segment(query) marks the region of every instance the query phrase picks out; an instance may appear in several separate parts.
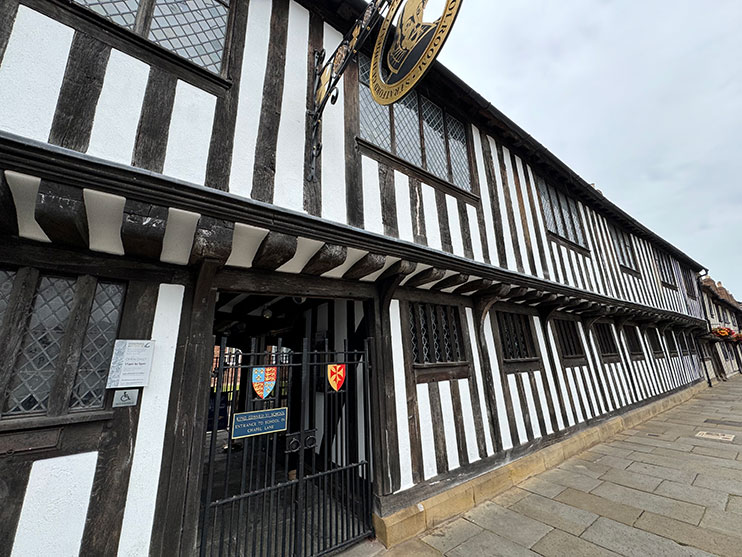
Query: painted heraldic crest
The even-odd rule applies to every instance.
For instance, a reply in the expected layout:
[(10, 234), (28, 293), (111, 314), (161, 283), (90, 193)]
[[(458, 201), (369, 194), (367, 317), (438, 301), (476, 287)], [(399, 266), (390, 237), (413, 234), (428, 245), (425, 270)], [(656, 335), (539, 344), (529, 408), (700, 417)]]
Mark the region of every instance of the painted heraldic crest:
[(275, 387), (277, 376), (277, 367), (255, 367), (252, 372), (252, 381), (253, 389), (262, 400), (269, 396)]

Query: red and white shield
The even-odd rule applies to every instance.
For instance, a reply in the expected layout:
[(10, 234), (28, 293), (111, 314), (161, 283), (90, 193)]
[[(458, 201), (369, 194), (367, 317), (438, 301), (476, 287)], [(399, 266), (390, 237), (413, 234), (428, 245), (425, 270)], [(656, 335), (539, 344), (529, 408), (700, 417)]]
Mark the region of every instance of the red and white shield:
[(340, 389), (344, 383), (346, 375), (346, 364), (328, 364), (328, 380), (331, 387), (336, 391)]

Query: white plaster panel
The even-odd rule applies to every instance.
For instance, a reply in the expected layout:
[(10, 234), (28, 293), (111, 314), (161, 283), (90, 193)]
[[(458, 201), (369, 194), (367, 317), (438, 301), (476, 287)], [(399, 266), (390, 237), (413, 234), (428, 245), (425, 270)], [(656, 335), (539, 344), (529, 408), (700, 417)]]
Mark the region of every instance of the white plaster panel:
[(426, 235), (428, 246), (438, 250), (442, 250), (442, 246), (439, 221), (438, 216), (438, 211), (436, 202), (435, 191), (432, 187), (426, 184), (421, 184), (426, 228)]
[(446, 448), (448, 467), (449, 471), (453, 470), (460, 467), (460, 463), (458, 453), (457, 437), (456, 433), (450, 381), (442, 381), (438, 383), (440, 397), (443, 426)]
[(448, 216), (451, 239), (452, 243), (453, 253), (461, 257), (464, 257), (464, 248), (460, 217), (458, 210), (458, 202), (456, 198), (446, 194), (446, 205)]
[(532, 429), (534, 434), (534, 438), (538, 438), (542, 436), (539, 422), (537, 409), (535, 403), (534, 394), (531, 387), (527, 373), (523, 375), (523, 384), (528, 414), (530, 418)]
[(466, 446), (469, 464), (480, 459), (478, 448), (471, 395), (469, 381), (465, 379), (458, 379), (458, 385), (460, 394)]
[(552, 369), (550, 361), (547, 354), (547, 347), (545, 343), (541, 321), (539, 317), (534, 317), (536, 335), (540, 351), (543, 356), (544, 373), (549, 387), (549, 391), (554, 405), (558, 430), (566, 428), (562, 417), (561, 408), (557, 392), (557, 379), (556, 370)]
[[(335, 105), (328, 104), (322, 118), (322, 149), (321, 153), (322, 163), (322, 217), (336, 222), (347, 223), (347, 217), (345, 165), (345, 144), (344, 81), (340, 80), (337, 87), (338, 97)], [(324, 47), (327, 52), (333, 52), (343, 40), (343, 35), (325, 22), (324, 27)]]
[(384, 235), (384, 231), (381, 208), (381, 199), (378, 169), (378, 162), (366, 156), (362, 156), (362, 165), (364, 224), (365, 229), (371, 232)]
[(513, 415), (519, 440), (519, 445), (528, 442), (528, 439), (523, 416), (524, 411), (521, 407), (520, 402), (515, 374), (507, 374), (507, 387), (508, 387), (512, 403), (513, 411)]
[(118, 50), (112, 49), (108, 63), (100, 96), (98, 102), (87, 153), (94, 156), (124, 164), (131, 164), (139, 121), (150, 70), (149, 65)]
[(407, 398), (404, 359), (404, 350), (402, 342), (400, 305), (398, 300), (392, 300), (390, 304), (391, 343), (392, 347), (394, 392), (395, 398), (395, 410), (397, 426), (398, 450), (400, 469), (400, 490), (404, 490), (413, 486), (410, 439), (408, 425)]
[(412, 212), (410, 198), (409, 176), (395, 170), (394, 175), (396, 206), (399, 238), (410, 242), (414, 241), (412, 221)]
[(136, 440), (118, 550), (118, 556), (139, 556), (148, 554), (154, 518), (168, 409), (184, 291), (184, 285), (160, 284), (151, 337), (155, 342), (149, 385), (142, 390)]
[[(234, 194), (249, 198), (252, 188), (255, 155), (263, 95), (264, 79), (266, 70), (269, 41), (272, 2), (266, 1), (249, 2), (249, 9), (239, 94), (229, 191)], [(237, 33), (244, 31), (236, 29)]]
[(190, 258), (195, 234), (198, 222), (200, 218), (200, 214), (182, 210), (170, 207), (168, 210), (168, 218), (164, 235), (160, 260), (165, 263), (181, 265), (186, 265)]
[(512, 165), (512, 158), (509, 150), (503, 146), (502, 148), (503, 160), (506, 171), (507, 179), (507, 187), (509, 192), (518, 248), (525, 273), (533, 274), (527, 254), (524, 233), (524, 224), (521, 217), (517, 194), (518, 189), (515, 183), (514, 172)]
[(233, 234), (232, 246), (232, 250), (226, 264), (228, 266), (250, 268), (254, 258), (262, 242), (269, 231), (267, 229), (263, 229), (241, 223), (235, 223)]
[(493, 384), (494, 386), (497, 416), (497, 420), (500, 430), (502, 442), (502, 450), (508, 450), (514, 446), (511, 437), (509, 426), (509, 421), (506, 409), (503, 387), (501, 379), (494, 339), (492, 331), (491, 313), (488, 313), (485, 319), (484, 332), (491, 367)]
[(521, 185), (521, 189), (524, 201), (524, 206), (526, 218), (525, 226), (531, 239), (532, 251), (534, 259), (535, 269), (533, 269), (535, 275), (544, 279), (544, 268), (542, 264), (539, 251), (537, 247), (537, 236), (535, 230), (532, 212), (530, 202), (533, 193), (529, 186), (530, 182), (526, 180), (525, 165), (521, 159), (516, 156), (516, 167)]
[(31, 468), (20, 517), (11, 553), (12, 557), (35, 557), (43, 555), (68, 556), (79, 555), (98, 456), (98, 451), (90, 452), (39, 460), (35, 461)]
[(35, 213), (36, 203), (40, 182), (40, 178), (6, 170), (5, 175), (12, 196), (16, 211), (16, 215), (19, 231), (19, 236), (23, 238), (44, 242), (50, 242), (48, 237), (35, 219)]
[(488, 182), (485, 166), (481, 134), (477, 128), (472, 126), (472, 132), (474, 139), (475, 156), (479, 175), (481, 201), (484, 215), (485, 229), (490, 261), (495, 266), (499, 265), (498, 255), (496, 247), (496, 237), (491, 200), (490, 184)]
[(274, 204), (297, 211), (303, 211), (303, 197), (306, 107), (307, 73), (307, 58), (309, 23), (309, 12), (296, 2), (289, 2), (288, 30), (283, 98), (277, 139), (276, 158), (276, 167), (274, 181)]
[(204, 184), (216, 102), (216, 97), (183, 81), (178, 80), (170, 124), (163, 174), (198, 184)]
[(82, 193), (87, 217), (89, 233), (89, 250), (116, 255), (124, 255), (124, 249), (121, 236), (121, 230), (126, 199), (124, 197), (85, 188)]
[(0, 130), (44, 142), (48, 140), (63, 79), (74, 32), (71, 28), (20, 4), (0, 70)]
[(493, 158), (493, 162), (495, 171), (495, 177), (497, 186), (501, 221), (502, 225), (502, 232), (505, 250), (505, 260), (498, 262), (502, 268), (513, 269), (516, 267), (511, 230), (510, 225), (510, 220), (507, 209), (504, 194), (504, 185), (502, 179), (500, 162), (496, 143), (491, 137), (487, 136)]
[(420, 441), (422, 450), (423, 470), (424, 479), (426, 480), (437, 475), (437, 468), (435, 450), (434, 435), (430, 400), (429, 387), (427, 383), (420, 383), (416, 387), (420, 429)]
[(544, 411), (543, 416), (547, 435), (554, 433), (554, 430), (551, 417), (548, 411), (548, 405), (545, 387), (542, 376), (542, 372), (537, 370), (534, 374), (537, 390), (538, 399), (542, 409)]
[(476, 208), (474, 205), (466, 204), (469, 224), (469, 228), (474, 258), (477, 261), (484, 262), (484, 256), (479, 225), (479, 220)]
[(297, 249), (294, 257), (276, 269), (278, 272), (300, 273), (309, 261), (323, 246), (324, 242), (301, 237), (297, 238)]
[(573, 369), (571, 368), (565, 368), (564, 372), (567, 378), (568, 385), (574, 402), (575, 407), (574, 410), (576, 414), (578, 422), (582, 422), (586, 419), (583, 415), (580, 403), (579, 404), (580, 399), (575, 383), (572, 373)]
[(556, 366), (554, 370), (554, 376), (559, 378), (559, 388), (562, 394), (562, 399), (564, 403), (567, 415), (568, 424), (564, 424), (571, 426), (576, 423), (576, 417), (575, 410), (571, 405), (567, 390), (569, 388), (567, 383), (568, 369), (561, 366), (559, 356), (556, 350), (556, 342), (551, 325), (547, 325), (548, 344), (551, 348)]

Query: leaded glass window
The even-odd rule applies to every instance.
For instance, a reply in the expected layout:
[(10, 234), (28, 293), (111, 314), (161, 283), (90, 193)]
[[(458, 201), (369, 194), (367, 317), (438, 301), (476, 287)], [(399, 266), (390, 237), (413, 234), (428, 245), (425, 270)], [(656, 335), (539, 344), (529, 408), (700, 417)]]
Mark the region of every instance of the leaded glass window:
[(70, 403), (70, 409), (80, 409), (99, 408), (103, 406), (106, 381), (122, 308), (122, 301), (124, 293), (124, 288), (122, 284), (100, 282), (97, 286), (90, 314), (80, 360)]
[(533, 336), (530, 316), (524, 314), (508, 312), (498, 311), (497, 316), (504, 362), (518, 362), (538, 359), (538, 355)]
[(665, 253), (655, 248), (655, 259), (660, 275), (661, 281), (664, 285), (674, 287), (676, 286), (676, 282), (672, 264), (670, 257)]
[(424, 169), (440, 179), (451, 183), (464, 190), (471, 191), (471, 178), (469, 162), (467, 131), (464, 123), (450, 114), (443, 108), (424, 96), (413, 91), (400, 101), (390, 107), (382, 106), (374, 101), (369, 88), (371, 64), (367, 57), (359, 54), (359, 76), (360, 134), (363, 139), (397, 156), (407, 162)]
[(615, 226), (611, 225), (610, 227), (610, 231), (613, 243), (618, 259), (619, 264), (624, 267), (638, 272), (638, 270), (634, 248), (629, 234)]
[(176, 53), (215, 73), (220, 72), (226, 34), (229, 8), (227, 4), (219, 0), (156, 0), (149, 36), (150, 40)]
[(134, 30), (137, 12), (139, 8), (140, 0), (74, 0), (78, 3), (89, 8), (93, 11), (99, 14), (117, 24), (130, 30)]
[(539, 179), (538, 183), (541, 204), (547, 229), (551, 233), (582, 247), (587, 247), (583, 225), (577, 202), (563, 192), (546, 183), (543, 179)]
[(562, 352), (562, 356), (566, 359), (578, 359), (585, 358), (586, 354), (581, 341), (576, 321), (564, 319), (556, 319), (554, 322)]
[[(20, 341), (16, 347), (11, 346), (6, 352), (6, 361), (2, 362), (0, 412), (3, 417), (66, 414), (67, 408), (78, 411), (96, 409), (103, 407), (105, 387), (111, 355), (119, 324), (125, 291), (125, 284), (99, 281), (87, 276), (78, 278), (41, 274), (32, 269), (24, 269), (22, 274), (0, 269), (0, 342), (7, 342), (13, 325), (20, 333)], [(10, 294), (13, 290), (19, 293), (10, 304)], [(22, 292), (30, 292), (27, 297)]]
[(597, 323), (595, 326), (595, 330), (601, 355), (605, 357), (615, 357), (619, 355), (617, 343), (613, 334), (611, 325), (607, 323)]
[(16, 363), (4, 407), (4, 414), (20, 414), (44, 412), (48, 409), (49, 397), (67, 322), (74, 299), (74, 279), (53, 277), (42, 277), (35, 296), (29, 321), (23, 335), (21, 351)]
[(459, 312), (458, 307), (419, 303), (409, 303), (410, 341), (414, 364), (434, 364), (457, 363), (465, 361), (462, 355), (459, 337)]
[[(229, 17), (229, 0), (154, 0), (154, 2), (143, 2), (139, 0), (73, 0), (77, 3), (95, 12), (116, 24), (142, 36), (170, 51), (214, 73), (221, 73)], [(144, 22), (149, 22), (148, 29)]]
[(637, 328), (634, 326), (625, 326), (624, 330), (626, 337), (629, 353), (633, 356), (643, 356), (643, 351)]

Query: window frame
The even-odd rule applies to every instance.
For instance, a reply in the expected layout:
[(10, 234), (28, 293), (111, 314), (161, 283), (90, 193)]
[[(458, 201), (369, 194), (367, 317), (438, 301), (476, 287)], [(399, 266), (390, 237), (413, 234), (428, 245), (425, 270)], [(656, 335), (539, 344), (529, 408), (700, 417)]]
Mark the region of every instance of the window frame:
[[(94, 300), (99, 283), (113, 283), (122, 285), (123, 290), (118, 309), (118, 317), (114, 339), (119, 338), (125, 314), (129, 284), (125, 279), (96, 276), (87, 273), (65, 272), (22, 265), (7, 265), (2, 262), (0, 269), (14, 271), (10, 301), (0, 321), (0, 341), (11, 347), (0, 350), (8, 365), (0, 371), (0, 432), (13, 431), (110, 419), (113, 415), (112, 407), (113, 393), (104, 387), (101, 406), (80, 409), (72, 407), (72, 396), (80, 370)], [(6, 413), (5, 406), (23, 349), (23, 343), (32, 314), (38, 290), (43, 277), (73, 279), (72, 298), (59, 345), (59, 353), (55, 360), (47, 405), (44, 411), (18, 413)], [(69, 365), (69, 357), (74, 359), (75, 365)], [(111, 355), (114, 348), (110, 345)]]
[(22, 0), (23, 4), (76, 30), (91, 36), (154, 67), (159, 68), (217, 97), (223, 97), (231, 87), (233, 82), (229, 78), (235, 16), (239, 2), (235, 0), (230, 3), (226, 29), (221, 71), (217, 74), (178, 54), (148, 39), (145, 34), (140, 34), (126, 28), (85, 6), (70, 0)]
[[(586, 253), (590, 252), (587, 241), (587, 235), (585, 225), (577, 207), (578, 201), (567, 193), (546, 182), (542, 177), (538, 177), (536, 181), (540, 207), (547, 234), (552, 240), (566, 244), (568, 247), (580, 250)], [(547, 218), (547, 207), (552, 219)], [(571, 229), (574, 238), (569, 238)], [(562, 207), (562, 199), (566, 208)], [(550, 227), (552, 221), (554, 226)]]
[[(564, 362), (570, 365), (585, 365), (587, 362), (587, 350), (582, 340), (579, 329), (579, 324), (578, 320), (564, 316), (557, 316), (553, 320), (555, 335), (559, 349), (559, 355)], [(582, 352), (575, 354), (567, 352), (572, 349), (577, 348)]]
[[(492, 324), (495, 331), (495, 341), (498, 348), (497, 353), (504, 373), (515, 373), (542, 370), (542, 359), (539, 347), (534, 333), (533, 314), (511, 304), (499, 304), (493, 309), (494, 313)], [(520, 325), (526, 324), (527, 331), (520, 330), (529, 334), (523, 336), (528, 356), (520, 358), (506, 357), (508, 350), (505, 344), (501, 315), (517, 316)], [(518, 324), (513, 321), (514, 326)]]
[(662, 344), (662, 340), (659, 333), (659, 329), (652, 327), (648, 327), (646, 330), (646, 334), (648, 341), (649, 346), (655, 358), (665, 358), (665, 353)]
[[(415, 298), (406, 300), (401, 308), (402, 314), (402, 323), (404, 327), (404, 339), (410, 349), (404, 352), (409, 355), (409, 365), (417, 383), (427, 383), (447, 380), (468, 379), (471, 375), (471, 363), (469, 351), (467, 347), (468, 337), (465, 332), (462, 312), (460, 307), (445, 300), (430, 301)], [(439, 311), (446, 310), (448, 318), (450, 323), (455, 323), (457, 330), (458, 356), (463, 359), (431, 362), (418, 362), (415, 357), (415, 352), (411, 347), (413, 326), (419, 344), (421, 335), (421, 325), (418, 312), (420, 306), (425, 307), (426, 317), (426, 323), (430, 323), (433, 311), (435, 310), (435, 317), (438, 330), (442, 330)], [(433, 333), (432, 328), (428, 327), (427, 332), (429, 339), (430, 350), (433, 350)], [(417, 353), (421, 355), (421, 345), (418, 344)], [(450, 342), (455, 342), (452, 337)]]
[[(458, 196), (468, 197), (475, 201), (479, 200), (478, 187), (474, 165), (473, 140), (471, 129), (466, 119), (443, 103), (439, 102), (422, 86), (408, 94), (416, 96), (418, 132), (420, 151), (420, 164), (410, 161), (399, 153), (397, 142), (396, 113), (399, 103), (389, 106), (381, 107), (387, 112), (390, 134), (390, 151), (363, 136), (363, 130), (359, 128), (356, 141), (361, 147), (385, 158), (404, 172), (412, 171), (422, 181), (428, 184), (443, 186), (446, 191)], [(430, 168), (428, 162), (428, 150), (425, 137), (423, 111), (423, 98), (441, 110), (444, 129), (447, 177), (443, 179)], [(466, 159), (466, 168), (469, 176), (468, 189), (456, 183), (454, 172), (454, 164), (451, 153), (451, 133), (449, 129), (449, 117), (461, 122), (464, 133)], [(362, 87), (369, 89), (369, 83), (361, 77), (362, 56), (368, 61), (368, 56), (360, 52), (355, 60), (358, 66), (359, 112), (363, 110), (360, 98)]]
[[(594, 333), (599, 354), (604, 363), (617, 363), (621, 361), (620, 348), (613, 328), (614, 324), (609, 321), (597, 321), (592, 328)], [(604, 340), (609, 340), (612, 348), (616, 351), (605, 351)], [(603, 332), (607, 333), (605, 336)]]
[(627, 351), (631, 359), (635, 361), (645, 359), (645, 353), (641, 337), (641, 334), (638, 326), (631, 324), (626, 324), (622, 327), (625, 338)]
[(674, 290), (678, 290), (677, 278), (675, 275), (672, 260), (668, 254), (656, 247), (654, 249), (654, 259), (658, 272), (661, 285)]
[(609, 223), (610, 233), (613, 245), (617, 255), (617, 260), (622, 271), (624, 271), (636, 276), (641, 277), (638, 264), (635, 247), (631, 241), (631, 235), (613, 223)]
[(681, 265), (681, 273), (683, 277), (684, 284), (686, 293), (688, 297), (697, 301), (698, 297), (696, 291), (696, 281), (693, 272), (690, 267), (686, 267)]
[(665, 339), (666, 345), (667, 343), (668, 352), (671, 357), (676, 357), (680, 354), (677, 342), (671, 329), (666, 329), (664, 333)]

